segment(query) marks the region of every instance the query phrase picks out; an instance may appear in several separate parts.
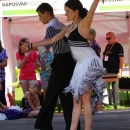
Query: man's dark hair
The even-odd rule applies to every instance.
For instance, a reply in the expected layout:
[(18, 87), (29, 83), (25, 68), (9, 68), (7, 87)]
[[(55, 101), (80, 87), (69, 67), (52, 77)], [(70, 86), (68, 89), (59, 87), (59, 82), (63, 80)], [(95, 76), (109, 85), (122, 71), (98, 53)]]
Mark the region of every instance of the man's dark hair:
[(54, 15), (52, 6), (50, 4), (46, 3), (43, 3), (41, 4), (37, 7), (36, 12), (38, 12), (39, 10), (39, 12), (44, 14), (45, 11), (49, 12), (50, 14)]

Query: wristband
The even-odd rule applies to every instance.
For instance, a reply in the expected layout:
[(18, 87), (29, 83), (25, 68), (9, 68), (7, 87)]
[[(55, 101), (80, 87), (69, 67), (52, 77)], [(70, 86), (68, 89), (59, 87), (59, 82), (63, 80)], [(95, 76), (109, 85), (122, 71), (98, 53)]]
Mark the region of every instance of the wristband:
[(29, 43), (28, 46), (29, 50), (33, 49), (32, 48), (32, 43)]

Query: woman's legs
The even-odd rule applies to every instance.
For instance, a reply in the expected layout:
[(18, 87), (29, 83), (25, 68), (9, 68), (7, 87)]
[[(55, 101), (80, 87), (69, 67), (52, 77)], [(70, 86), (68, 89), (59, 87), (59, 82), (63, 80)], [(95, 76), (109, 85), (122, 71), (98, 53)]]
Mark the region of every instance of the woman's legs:
[(84, 110), (84, 114), (85, 126), (85, 130), (91, 130), (92, 118), (92, 113), (91, 102), (91, 98), (92, 90), (89, 90), (88, 92), (82, 95), (81, 99)]
[(22, 88), (24, 95), (28, 90), (29, 92), (29, 85), (27, 81), (23, 82), (20, 83), (20, 84)]
[(49, 76), (44, 76), (46, 77), (42, 77), (40, 78), (42, 83), (43, 83), (42, 88), (43, 88), (44, 98), (45, 100), (46, 93), (48, 86)]
[(33, 110), (35, 111), (31, 111), (29, 114), (30, 119), (31, 118), (36, 117), (38, 116), (39, 110)]
[(103, 105), (99, 102), (97, 102), (96, 105), (96, 112), (99, 113), (97, 112), (102, 113), (103, 111)]
[(37, 80), (28, 80), (29, 88), (29, 89), (34, 86), (37, 82)]
[(74, 105), (73, 108), (72, 119), (71, 126), (70, 130), (77, 130), (77, 128), (79, 121), (81, 113), (82, 105), (81, 106), (81, 102), (80, 100), (77, 104), (75, 97), (73, 100)]

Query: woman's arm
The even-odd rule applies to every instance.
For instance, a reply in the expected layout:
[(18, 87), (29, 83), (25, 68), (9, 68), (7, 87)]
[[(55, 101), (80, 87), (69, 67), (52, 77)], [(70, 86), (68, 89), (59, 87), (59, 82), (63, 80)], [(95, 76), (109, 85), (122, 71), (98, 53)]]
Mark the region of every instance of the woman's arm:
[[(94, 1), (91, 6), (90, 11), (89, 9), (88, 13), (79, 24), (78, 29), (79, 32), (84, 38), (88, 38), (90, 27), (93, 19), (94, 13), (97, 7), (100, 0), (94, 0)], [(104, 0), (102, 0), (103, 2), (104, 4)]]
[(2, 63), (0, 63), (0, 68), (6, 67), (7, 65), (7, 58), (4, 58)]
[(121, 78), (122, 76), (122, 72), (124, 60), (124, 57), (119, 57), (120, 62), (119, 63), (119, 67), (118, 78)]
[[(33, 43), (32, 45), (32, 49), (31, 50), (34, 48), (38, 47), (39, 46), (44, 46), (48, 45), (53, 44), (57, 41), (63, 38), (65, 34), (66, 30), (66, 26), (65, 28), (53, 37), (51, 38), (45, 39), (41, 41)], [(20, 46), (21, 52), (23, 52), (24, 53), (29, 51), (28, 45), (24, 43), (21, 43), (25, 45)]]
[(22, 68), (25, 64), (28, 57), (26, 55), (25, 58), (22, 60), (18, 59), (17, 61), (20, 68)]
[(35, 59), (35, 63), (34, 63), (36, 68), (40, 68), (41, 66), (41, 64), (38, 58)]
[(66, 30), (66, 26), (63, 30), (53, 37), (51, 38), (45, 39), (43, 40), (32, 44), (32, 48), (34, 48), (40, 46), (44, 46), (48, 45), (53, 44), (57, 41), (63, 38), (65, 34)]

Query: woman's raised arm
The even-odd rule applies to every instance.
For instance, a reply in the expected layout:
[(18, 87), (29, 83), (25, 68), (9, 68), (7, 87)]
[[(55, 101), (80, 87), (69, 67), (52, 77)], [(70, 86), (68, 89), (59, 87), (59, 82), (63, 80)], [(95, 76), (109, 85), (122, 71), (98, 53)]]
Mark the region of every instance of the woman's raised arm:
[[(100, 0), (94, 0), (94, 1), (91, 6), (90, 11), (89, 9), (88, 13), (82, 20), (79, 24), (78, 29), (79, 32), (83, 37), (88, 38), (90, 28), (93, 18), (94, 14)], [(101, 1), (104, 3), (104, 0)]]

